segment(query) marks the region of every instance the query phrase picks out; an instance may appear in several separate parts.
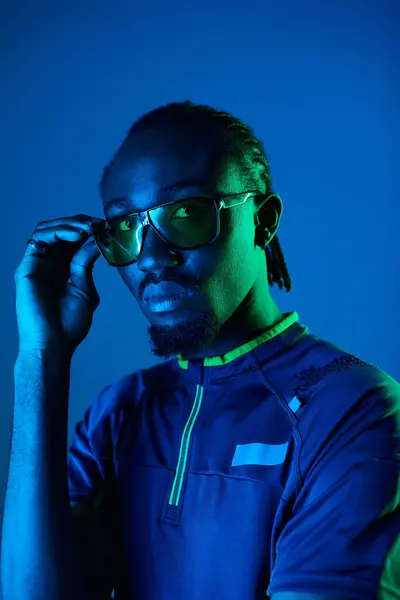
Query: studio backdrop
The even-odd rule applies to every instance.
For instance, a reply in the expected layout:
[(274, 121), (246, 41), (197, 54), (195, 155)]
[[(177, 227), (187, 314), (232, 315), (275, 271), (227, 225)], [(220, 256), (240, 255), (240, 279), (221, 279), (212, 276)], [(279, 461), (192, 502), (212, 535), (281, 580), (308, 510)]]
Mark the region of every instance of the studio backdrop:
[[(398, 306), (399, 302), (399, 81), (398, 2), (386, 0), (338, 0), (334, 2), (261, 1), (229, 2), (138, 1), (134, 2), (43, 2), (3, 2), (0, 15), (0, 63), (2, 92), (0, 96), (1, 165), (0, 352), (0, 509), (2, 513), (10, 443), (13, 393), (13, 369), (18, 346), (15, 312), (14, 271), (22, 257), (26, 241), (39, 221), (80, 213), (103, 217), (98, 185), (103, 166), (108, 162), (135, 119), (148, 110), (172, 101), (192, 100), (229, 111), (249, 124), (263, 141), (271, 166), (273, 184), (284, 205), (279, 237), (294, 284), (291, 293), (272, 291), (282, 312), (295, 310), (311, 332), (335, 343), (400, 379)], [(130, 372), (156, 363), (147, 341), (147, 323), (116, 271), (99, 258), (94, 271), (101, 302), (90, 333), (73, 359), (68, 438), (71, 443), (75, 424), (103, 387)]]

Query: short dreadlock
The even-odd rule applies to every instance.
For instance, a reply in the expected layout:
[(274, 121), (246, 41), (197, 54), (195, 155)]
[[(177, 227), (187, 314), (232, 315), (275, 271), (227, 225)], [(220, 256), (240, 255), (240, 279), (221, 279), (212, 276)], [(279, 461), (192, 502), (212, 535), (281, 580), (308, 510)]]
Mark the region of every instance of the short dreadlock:
[[(265, 195), (273, 194), (269, 163), (264, 148), (263, 142), (255, 136), (253, 130), (240, 120), (229, 113), (219, 111), (209, 106), (195, 104), (190, 101), (171, 103), (155, 109), (141, 116), (133, 125), (127, 134), (126, 139), (139, 131), (175, 122), (184, 122), (201, 127), (203, 131), (216, 126), (223, 130), (224, 136), (224, 151), (226, 155), (238, 161), (242, 168), (248, 183), (252, 186), (257, 187), (261, 178), (265, 187)], [(277, 284), (280, 290), (284, 288), (288, 293), (292, 288), (292, 283), (278, 238), (276, 234), (266, 248), (268, 279), (269, 285)], [(100, 192), (103, 192), (104, 182), (115, 159), (115, 154), (110, 163), (104, 168), (100, 185)]]

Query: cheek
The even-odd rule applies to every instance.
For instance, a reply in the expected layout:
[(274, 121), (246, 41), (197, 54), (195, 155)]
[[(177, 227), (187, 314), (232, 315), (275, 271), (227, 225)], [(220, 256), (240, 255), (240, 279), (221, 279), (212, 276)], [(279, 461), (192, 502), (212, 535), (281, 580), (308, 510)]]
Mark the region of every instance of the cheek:
[(130, 265), (126, 267), (121, 267), (117, 268), (120, 275), (123, 281), (130, 291), (134, 297), (138, 300), (137, 287), (138, 287), (135, 283), (135, 273), (134, 275), (135, 265)]
[(257, 269), (256, 262), (256, 258), (257, 254), (254, 242), (255, 233), (254, 228), (249, 211), (243, 210), (234, 212), (234, 209), (229, 215), (232, 220), (226, 224), (224, 234), (226, 235), (221, 236), (223, 243), (221, 250), (222, 261), (224, 268), (225, 275), (232, 279), (235, 285), (239, 287), (254, 277)]
[(204, 290), (212, 304), (219, 314), (232, 312), (244, 298), (254, 283), (258, 272), (254, 241), (249, 230), (245, 231), (243, 227), (234, 228), (234, 234), (219, 237), (211, 247), (213, 251), (208, 258), (209, 272), (204, 274)]

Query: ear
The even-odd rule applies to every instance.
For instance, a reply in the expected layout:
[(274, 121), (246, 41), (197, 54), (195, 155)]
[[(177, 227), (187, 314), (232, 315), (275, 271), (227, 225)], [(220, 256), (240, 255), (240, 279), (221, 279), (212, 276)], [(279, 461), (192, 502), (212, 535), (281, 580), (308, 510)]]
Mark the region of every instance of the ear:
[(269, 244), (275, 236), (279, 226), (280, 220), (282, 214), (283, 206), (281, 199), (278, 194), (273, 193), (266, 196), (262, 196), (256, 199), (255, 205), (256, 207), (255, 221), (256, 229), (256, 243), (263, 248)]

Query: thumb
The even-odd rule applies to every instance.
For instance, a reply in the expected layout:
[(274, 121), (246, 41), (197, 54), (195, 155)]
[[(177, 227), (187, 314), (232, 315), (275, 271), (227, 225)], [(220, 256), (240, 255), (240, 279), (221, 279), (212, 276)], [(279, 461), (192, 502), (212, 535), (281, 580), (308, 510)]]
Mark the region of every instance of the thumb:
[(82, 291), (85, 295), (89, 297), (90, 301), (98, 305), (100, 300), (93, 278), (93, 271), (94, 265), (101, 254), (93, 237), (91, 237), (85, 243), (74, 255), (70, 265), (70, 283), (77, 289)]

